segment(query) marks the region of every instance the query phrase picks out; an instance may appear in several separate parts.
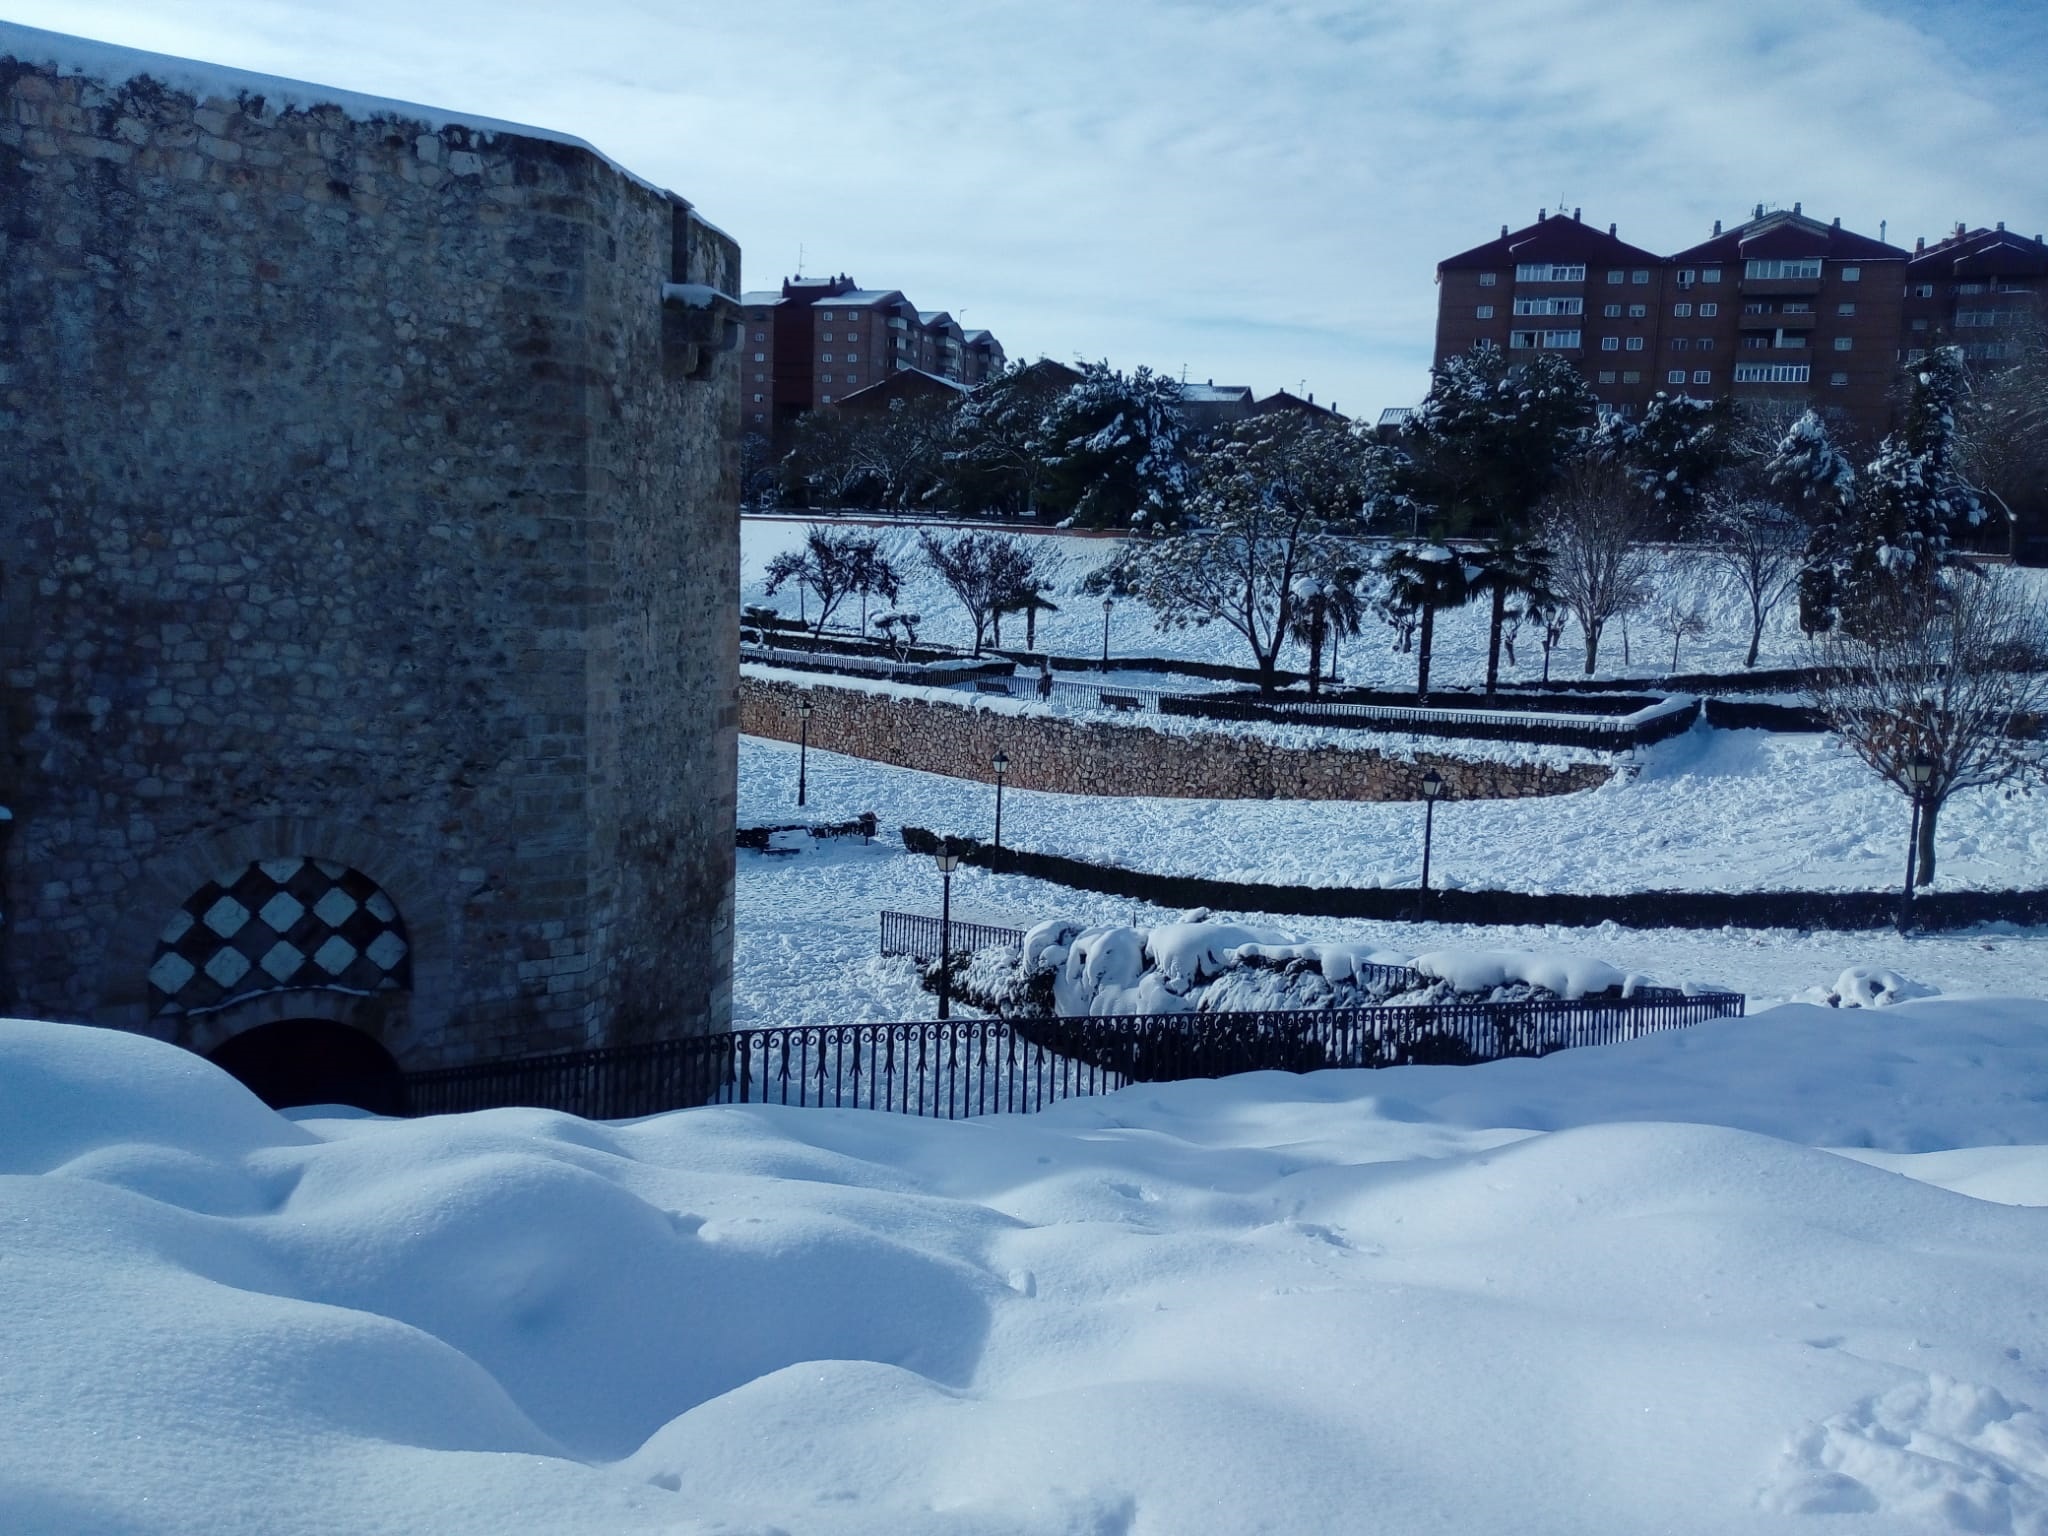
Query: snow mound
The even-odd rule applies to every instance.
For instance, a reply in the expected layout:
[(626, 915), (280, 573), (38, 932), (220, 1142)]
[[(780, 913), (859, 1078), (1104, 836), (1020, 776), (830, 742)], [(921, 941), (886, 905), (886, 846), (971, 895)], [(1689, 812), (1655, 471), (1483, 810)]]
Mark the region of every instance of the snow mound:
[[(0, 1029), (0, 1147), (28, 1176), (0, 1178), (0, 1530), (30, 1535), (271, 1536), (280, 1531), (432, 1531), (441, 1536), (799, 1530), (809, 1536), (1070, 1536), (1076, 1532), (1353, 1531), (1364, 1507), (1380, 1529), (1798, 1534), (1822, 1511), (1864, 1512), (1842, 1529), (2043, 1533), (2048, 1457), (2041, 1416), (2043, 1213), (1952, 1192), (1988, 1169), (1967, 1150), (1998, 1140), (2004, 1189), (2043, 1188), (2048, 1159), (2048, 1035), (2038, 1002), (1940, 999), (1880, 1011), (1849, 1031), (1829, 1009), (1797, 1006), (1625, 1044), (1493, 1064), (1152, 1084), (1027, 1115), (952, 1122), (756, 1105), (693, 1110), (610, 1126), (522, 1109), (420, 1121), (271, 1117), (206, 1064), (146, 1040), (51, 1024)], [(1894, 1150), (1875, 1166), (1821, 1149), (1855, 1139)], [(1126, 942), (1091, 948), (1120, 966)]]
[(1812, 1000), (1834, 1007), (1863, 1008), (1888, 1007), (1904, 1002), (1938, 995), (1938, 989), (1912, 980), (1891, 969), (1859, 966), (1844, 969), (1830, 988), (1812, 990)]
[(1920, 1530), (2009, 1533), (2013, 1536), (2041, 1536), (2048, 1531), (2048, 1417), (1990, 1387), (1974, 1385), (1936, 1374), (1902, 1385), (1804, 1429), (1786, 1447), (1778, 1473), (1759, 1499), (1767, 1511), (1800, 1515), (1833, 1514), (1882, 1515)]
[(1629, 996), (1648, 979), (1587, 957), (1516, 950), (1439, 949), (1415, 957), (1411, 964), (1416, 971), (1446, 981), (1461, 994), (1484, 994), (1503, 987), (1531, 986), (1565, 999), (1612, 993)]

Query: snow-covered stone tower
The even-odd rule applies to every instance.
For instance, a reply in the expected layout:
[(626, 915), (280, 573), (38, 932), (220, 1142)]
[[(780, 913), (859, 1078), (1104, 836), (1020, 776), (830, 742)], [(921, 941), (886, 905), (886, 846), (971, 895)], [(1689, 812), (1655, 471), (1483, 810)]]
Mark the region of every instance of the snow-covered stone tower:
[(0, 1008), (151, 1032), (236, 1061), (323, 1062), (339, 1077), (726, 1027), (729, 1012), (737, 582), (735, 319), (738, 248), (674, 195), (646, 185), (574, 139), (0, 25), (0, 799), (6, 806)]

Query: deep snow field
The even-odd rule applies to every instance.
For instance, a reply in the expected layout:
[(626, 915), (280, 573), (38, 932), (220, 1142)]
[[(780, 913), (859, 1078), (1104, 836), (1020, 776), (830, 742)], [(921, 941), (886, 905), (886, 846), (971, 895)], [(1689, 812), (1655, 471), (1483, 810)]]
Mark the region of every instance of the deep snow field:
[(1869, 1013), (1803, 1007), (1540, 1060), (1142, 1087), (1025, 1116), (936, 1124), (870, 1112), (728, 1106), (606, 1126), (524, 1109), (411, 1122), (273, 1115), (203, 1060), (137, 1036), (68, 1026), (0, 1022), (0, 1529), (20, 1536), (623, 1533), (1238, 1536), (1248, 1532), (1781, 1533), (2048, 1533), (2048, 1022), (2039, 1004), (1938, 999)]
[[(1040, 540), (1055, 576), (1054, 598), (1061, 611), (1040, 616), (1036, 638), (1041, 649), (1084, 657), (1100, 656), (1103, 636), (1102, 599), (1079, 592), (1086, 575), (1115, 558), (1117, 539), (1044, 533), (1022, 535)], [(1710, 636), (1683, 644), (1678, 665), (1683, 672), (1740, 670), (1748, 642), (1747, 610), (1715, 589), (1710, 569), (1693, 554), (1679, 551), (1664, 562), (1663, 586), (1705, 602), (1714, 624)], [(1111, 656), (1173, 657), (1250, 666), (1253, 660), (1241, 637), (1220, 622), (1201, 629), (1157, 630), (1149, 609), (1134, 600), (1118, 600), (1110, 621)], [(898, 525), (862, 529), (878, 533), (906, 581), (896, 607), (922, 614), (921, 639), (963, 645), (972, 643), (972, 627), (951, 591), (929, 573), (918, 550), (916, 528)], [(779, 551), (800, 547), (810, 519), (781, 514), (742, 519), (741, 603), (768, 605), (795, 617), (800, 605), (793, 587), (767, 598), (762, 591), (767, 562)], [(1437, 688), (1478, 686), (1483, 680), (1487, 630), (1483, 604), (1442, 613), (1437, 620), (1432, 679)], [(1340, 642), (1338, 670), (1347, 683), (1359, 686), (1413, 687), (1416, 657), (1396, 652), (1390, 629), (1371, 623), (1359, 638)], [(1671, 641), (1657, 636), (1640, 614), (1628, 622), (1628, 665), (1623, 662), (1623, 625), (1613, 624), (1602, 642), (1598, 676), (1659, 678), (1669, 671)], [(1803, 665), (1809, 657), (1792, 604), (1784, 604), (1767, 623), (1758, 665), (1765, 668)], [(1518, 645), (1519, 666), (1502, 661), (1504, 679), (1533, 682), (1542, 676), (1542, 651), (1533, 631)], [(1581, 676), (1584, 651), (1575, 625), (1552, 656), (1552, 677)], [(833, 613), (834, 625), (859, 623), (857, 597)], [(1005, 643), (1023, 646), (1022, 618), (1005, 621)], [(1291, 646), (1281, 665), (1305, 668), (1306, 650)], [(2048, 587), (2048, 573), (2028, 572), (2026, 576)]]

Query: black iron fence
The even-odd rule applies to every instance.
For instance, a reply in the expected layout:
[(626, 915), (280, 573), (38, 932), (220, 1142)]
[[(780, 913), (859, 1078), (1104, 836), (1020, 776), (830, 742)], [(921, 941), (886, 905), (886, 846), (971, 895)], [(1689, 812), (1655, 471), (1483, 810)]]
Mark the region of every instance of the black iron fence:
[[(880, 915), (880, 953), (884, 956), (905, 956), (922, 961), (936, 960), (941, 956), (944, 924), (940, 918), (894, 911), (883, 911)], [(1025, 930), (957, 920), (951, 922), (950, 948), (956, 953), (995, 947), (1021, 947)]]
[(1064, 1099), (1111, 1092), (1132, 1082), (1173, 1081), (1254, 1071), (1472, 1063), (1626, 1040), (1744, 1012), (1740, 994), (1684, 996), (1661, 988), (1632, 998), (1239, 1014), (1190, 1014), (1030, 1020), (976, 1020), (777, 1027), (501, 1061), (408, 1074), (409, 1111), (416, 1116), (528, 1105), (599, 1119), (629, 1118), (689, 1106), (752, 1103), (875, 1110), (944, 1119), (1036, 1111)]

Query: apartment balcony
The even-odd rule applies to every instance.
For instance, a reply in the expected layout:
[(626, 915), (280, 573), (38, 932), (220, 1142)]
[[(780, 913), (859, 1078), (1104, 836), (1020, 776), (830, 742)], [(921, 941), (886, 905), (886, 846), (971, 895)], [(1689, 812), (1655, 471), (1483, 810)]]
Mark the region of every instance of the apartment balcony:
[(1816, 324), (1818, 316), (1811, 310), (1760, 314), (1744, 314), (1739, 317), (1739, 329), (1745, 332), (1772, 332), (1785, 331), (1810, 332)]
[(1801, 296), (1818, 294), (1822, 287), (1822, 277), (1784, 277), (1765, 279), (1742, 277), (1737, 280), (1737, 292), (1754, 297)]

